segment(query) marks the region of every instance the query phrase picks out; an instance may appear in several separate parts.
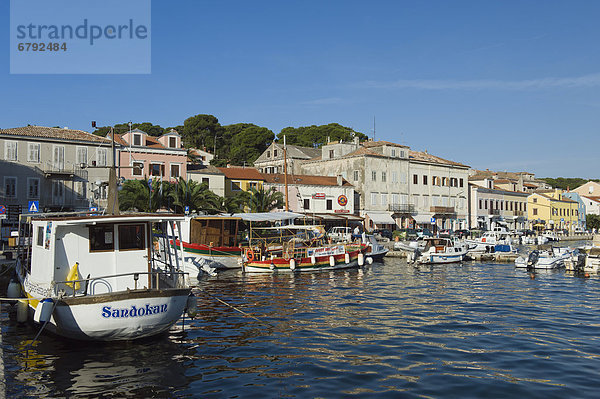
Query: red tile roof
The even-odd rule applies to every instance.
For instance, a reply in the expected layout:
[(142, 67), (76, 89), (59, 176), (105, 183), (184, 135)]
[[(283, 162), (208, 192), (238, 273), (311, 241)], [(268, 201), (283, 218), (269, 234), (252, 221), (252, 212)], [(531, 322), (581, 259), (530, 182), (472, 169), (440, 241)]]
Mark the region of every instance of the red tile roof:
[(411, 160), (425, 162), (447, 165), (466, 167), (470, 167), (469, 166), (459, 163), (441, 158), (425, 152), (410, 150), (409, 153), (409, 157)]
[(29, 126), (5, 129), (0, 129), (0, 134), (4, 134), (18, 136), (22, 136), (44, 138), (50, 138), (64, 140), (85, 141), (97, 143), (110, 143), (110, 140), (84, 131), (64, 128), (60, 128), (37, 126), (31, 125)]
[[(338, 186), (337, 177), (324, 176), (306, 175), (288, 175), (288, 184), (308, 185), (331, 186)], [(285, 176), (282, 174), (267, 174), (263, 173), (262, 175), (264, 179), (267, 183), (282, 184), (285, 182)], [(353, 186), (349, 182), (342, 178), (342, 186)]]
[(265, 180), (262, 174), (255, 168), (249, 167), (230, 166), (228, 167), (221, 167), (217, 168), (224, 174), (226, 178), (230, 179), (243, 180)]

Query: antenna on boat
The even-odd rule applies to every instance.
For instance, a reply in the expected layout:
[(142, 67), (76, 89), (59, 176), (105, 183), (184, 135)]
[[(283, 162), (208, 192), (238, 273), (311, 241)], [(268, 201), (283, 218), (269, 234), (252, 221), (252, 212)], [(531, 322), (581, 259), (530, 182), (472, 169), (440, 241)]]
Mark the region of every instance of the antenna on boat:
[(287, 160), (286, 137), (284, 134), (283, 139), (283, 156), (284, 164), (283, 162), (284, 172), (284, 177), (285, 197), (285, 208), (286, 212), (289, 211), (288, 192), (287, 171)]

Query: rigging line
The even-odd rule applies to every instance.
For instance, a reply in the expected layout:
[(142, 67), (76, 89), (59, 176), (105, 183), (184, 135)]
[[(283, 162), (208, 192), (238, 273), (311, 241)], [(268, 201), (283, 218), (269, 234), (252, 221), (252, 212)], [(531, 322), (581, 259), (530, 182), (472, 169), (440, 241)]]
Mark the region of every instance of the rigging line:
[(211, 294), (204, 290), (200, 290), (200, 292), (204, 293), (220, 302), (238, 312), (259, 322), (275, 328), (276, 326), (268, 322), (260, 320), (260, 319), (236, 307), (217, 297)]

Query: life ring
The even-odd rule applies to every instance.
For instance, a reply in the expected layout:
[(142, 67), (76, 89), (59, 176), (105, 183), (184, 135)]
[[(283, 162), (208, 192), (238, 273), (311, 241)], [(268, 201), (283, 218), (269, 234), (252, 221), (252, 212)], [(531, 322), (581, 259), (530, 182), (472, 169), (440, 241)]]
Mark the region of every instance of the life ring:
[(246, 257), (248, 261), (248, 262), (252, 262), (254, 259), (254, 252), (252, 248), (247, 248), (246, 251)]

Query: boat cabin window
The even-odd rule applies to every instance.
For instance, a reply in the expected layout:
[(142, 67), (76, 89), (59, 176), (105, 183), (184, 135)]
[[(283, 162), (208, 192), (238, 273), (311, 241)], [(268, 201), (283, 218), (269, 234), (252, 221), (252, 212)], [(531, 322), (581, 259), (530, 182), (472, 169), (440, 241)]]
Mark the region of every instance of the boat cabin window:
[(140, 250), (145, 249), (145, 244), (144, 233), (145, 229), (143, 224), (139, 224), (135, 225), (118, 225), (119, 239), (119, 250)]
[(36, 245), (42, 247), (44, 244), (44, 227), (42, 226), (38, 226), (37, 231), (37, 238)]
[(113, 237), (114, 233), (114, 229), (112, 223), (107, 225), (95, 225), (89, 227), (89, 232), (90, 252), (95, 251), (110, 251), (114, 250), (114, 241)]

